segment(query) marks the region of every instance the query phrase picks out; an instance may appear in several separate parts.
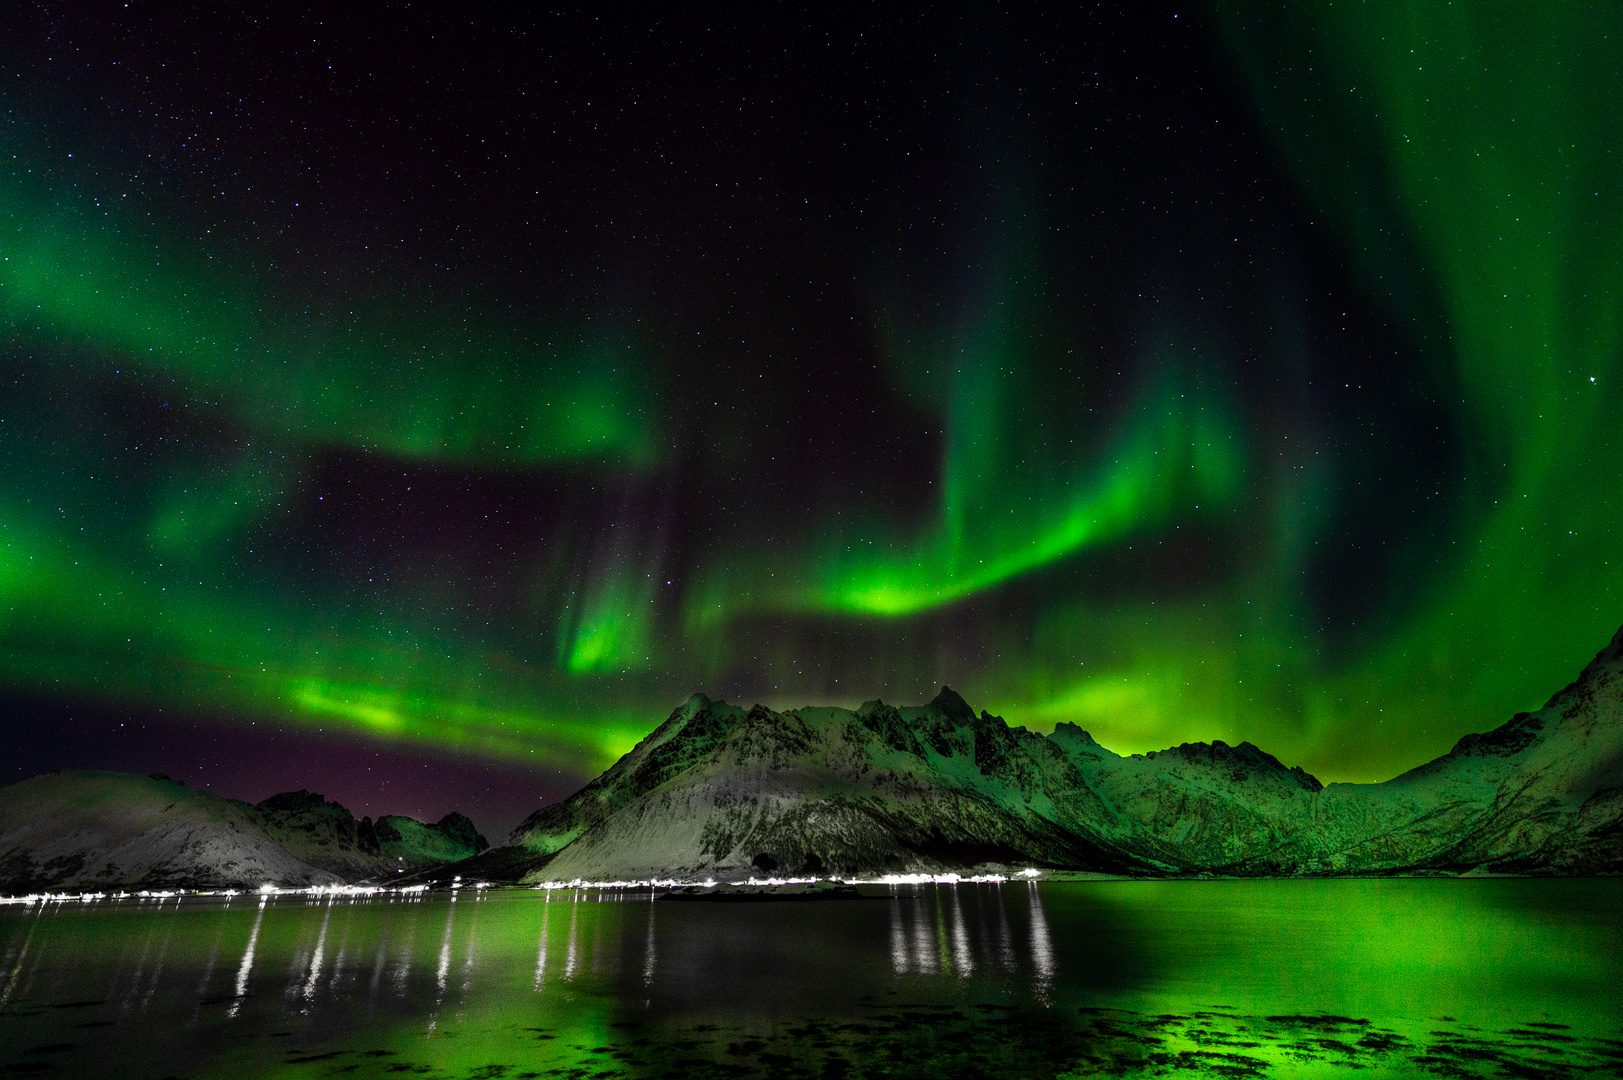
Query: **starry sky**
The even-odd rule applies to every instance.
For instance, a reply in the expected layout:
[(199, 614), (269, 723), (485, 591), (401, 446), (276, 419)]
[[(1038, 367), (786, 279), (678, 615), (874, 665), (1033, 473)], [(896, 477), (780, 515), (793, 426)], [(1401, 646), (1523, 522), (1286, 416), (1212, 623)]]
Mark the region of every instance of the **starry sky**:
[(246, 797), (319, 784), (359, 813), (466, 811), (501, 828), (609, 764), (692, 692), (776, 706), (925, 701), (948, 682), (974, 705), (1041, 732), (1071, 720), (1123, 754), (1194, 740), (1251, 741), (1329, 781), (1384, 779), (1547, 699), (1623, 624), (1623, 8), (1563, 3), (883, 6), (859, 18), (768, 7), (631, 20), (597, 8), (506, 16), (415, 4), (300, 13), (290, 8), (135, 3), (10, 9), (0, 33), (0, 702), (8, 780), (63, 765), (160, 770)]

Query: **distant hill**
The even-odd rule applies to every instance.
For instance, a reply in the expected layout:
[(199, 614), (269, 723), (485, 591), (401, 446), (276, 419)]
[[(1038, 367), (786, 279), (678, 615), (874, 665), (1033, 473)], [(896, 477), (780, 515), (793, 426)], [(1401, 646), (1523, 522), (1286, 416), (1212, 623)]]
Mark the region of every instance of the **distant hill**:
[(747, 709), (695, 695), (609, 770), (568, 799), (537, 811), (493, 849), (459, 813), (430, 825), (399, 817), (360, 820), (315, 792), (290, 792), (251, 805), (192, 790), (165, 778), (103, 772), (57, 772), (0, 788), (0, 889), (295, 885), (347, 880), (432, 881), (458, 876), (502, 882), (805, 875), (824, 876), (1036, 867), (1133, 875), (1587, 874), (1623, 872), (1623, 633), (1622, 629), (1580, 675), (1538, 712), (1519, 714), (1492, 732), (1466, 736), (1446, 755), (1382, 784), (1326, 784), (1249, 744), (1195, 743), (1143, 755), (1119, 756), (1067, 723), (1046, 738), (973, 709), (946, 687), (926, 706), (896, 708), (875, 700), (856, 708)]
[(926, 706), (897, 708), (873, 700), (857, 708), (745, 709), (695, 695), (615, 765), (575, 795), (531, 814), (504, 843), (464, 862), (416, 875), (419, 881), (451, 876), (515, 882), (764, 875), (848, 875), (1032, 867), (1157, 876), (1195, 874), (1269, 875), (1526, 873), (1579, 874), (1623, 872), (1623, 634), (1622, 629), (1576, 680), (1536, 713), (1518, 715), (1494, 732), (1465, 736), (1449, 754), (1383, 784), (1326, 784), (1249, 744), (1194, 743), (1144, 755), (1117, 756), (1068, 723), (1046, 738), (972, 709), (948, 687)]
[(339, 876), (301, 861), (273, 839), (245, 804), (187, 788), (173, 781), (123, 773), (61, 770), (0, 788), (0, 891), (14, 894), (53, 889), (256, 887), (268, 881), (291, 887), (337, 883)]
[(371, 880), (463, 859), (485, 850), (490, 845), (466, 816), (453, 812), (432, 825), (405, 816), (385, 815), (375, 823), (368, 817), (357, 820), (342, 804), (327, 801), (321, 794), (303, 790), (275, 795), (247, 809), (252, 817), (280, 844), (298, 859), (336, 874), (347, 881)]
[(307, 791), (278, 794), (255, 805), (191, 789), (162, 775), (147, 777), (118, 772), (61, 770), (0, 788), (0, 894), (120, 888), (256, 888), (268, 882), (287, 887), (383, 879), (472, 856), (489, 845), (464, 815), (453, 813), (432, 826), (398, 815), (357, 821), (346, 808)]

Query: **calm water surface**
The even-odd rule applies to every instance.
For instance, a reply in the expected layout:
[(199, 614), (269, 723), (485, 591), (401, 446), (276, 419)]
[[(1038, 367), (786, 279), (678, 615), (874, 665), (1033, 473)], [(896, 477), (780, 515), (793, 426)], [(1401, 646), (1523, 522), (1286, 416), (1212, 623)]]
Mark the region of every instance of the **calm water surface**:
[(643, 890), (473, 893), (395, 900), (297, 897), (110, 901), (0, 908), (0, 1066), (8, 1075), (298, 1077), (1120, 1076), (1623, 1076), (1623, 880), (1361, 881), (1014, 883), (875, 888), (867, 899), (749, 903), (698, 902)]

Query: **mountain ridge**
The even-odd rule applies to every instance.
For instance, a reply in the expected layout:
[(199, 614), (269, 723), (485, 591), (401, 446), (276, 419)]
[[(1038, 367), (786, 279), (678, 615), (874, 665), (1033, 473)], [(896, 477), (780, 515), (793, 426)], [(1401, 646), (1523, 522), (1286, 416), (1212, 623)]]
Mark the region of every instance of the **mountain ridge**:
[(403, 884), (471, 880), (526, 884), (587, 880), (688, 880), (994, 872), (1033, 868), (1131, 876), (1319, 876), (1353, 874), (1610, 874), (1623, 872), (1623, 633), (1622, 628), (1575, 679), (1537, 711), (1520, 713), (1491, 731), (1464, 735), (1446, 754), (1378, 784), (1324, 783), (1250, 743), (1194, 742), (1144, 754), (1116, 755), (1075, 724), (1061, 723), (1046, 737), (974, 709), (947, 685), (926, 705), (893, 706), (874, 698), (856, 707), (748, 708), (694, 694), (603, 773), (568, 798), (539, 808), (494, 847), (459, 813), (431, 825), (396, 816), (356, 820), (345, 807), (302, 789), (251, 804), (193, 790), (164, 776), (61, 770), (0, 788), (0, 889), (310, 885), (366, 880)]
[(341, 805), (309, 791), (281, 793), (255, 804), (189, 788), (161, 773), (145, 776), (106, 770), (56, 770), (0, 788), (0, 894), (114, 888), (256, 888), (267, 882), (285, 887), (310, 887), (384, 879), (478, 854), (487, 843), (465, 816), (453, 812), (431, 826), (399, 815), (358, 821)]
[(873, 875), (1035, 867), (1141, 876), (1528, 873), (1612, 873), (1623, 871), (1623, 632), (1622, 628), (1572, 682), (1535, 713), (1520, 713), (1495, 730), (1463, 736), (1447, 754), (1378, 784), (1324, 783), (1250, 743), (1189, 743), (1140, 755), (1116, 755), (1069, 722), (1045, 737), (973, 709), (947, 686), (927, 705), (895, 707), (874, 699), (851, 710), (821, 706), (777, 712), (760, 705), (747, 709), (695, 693), (605, 773), (565, 800), (537, 809), (495, 848), (463, 862), (415, 876), (435, 881), (450, 873), (514, 883), (785, 874)]

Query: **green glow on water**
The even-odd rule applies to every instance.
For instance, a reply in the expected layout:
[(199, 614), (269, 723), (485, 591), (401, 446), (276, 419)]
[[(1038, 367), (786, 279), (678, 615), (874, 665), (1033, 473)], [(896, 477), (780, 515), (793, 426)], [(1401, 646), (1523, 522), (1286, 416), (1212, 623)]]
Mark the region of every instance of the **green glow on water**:
[(134, 1075), (290, 1076), (335, 1069), (346, 1075), (506, 1075), (582, 1067), (599, 1074), (765, 1075), (788, 1066), (930, 1076), (978, 1070), (1044, 1077), (1109, 1075), (1408, 1076), (1583, 1075), (1612, 1068), (1622, 1032), (1613, 1004), (1622, 896), (1615, 881), (1354, 881), (1134, 882), (935, 886), (862, 900), (804, 904), (647, 903), (647, 891), (477, 894), (396, 902), (237, 897), (226, 910), (200, 901), (124, 901), (0, 913), (0, 1034), (7, 1066), (32, 1046), (55, 1046), (57, 1066), (84, 1073), (120, 1060)]

